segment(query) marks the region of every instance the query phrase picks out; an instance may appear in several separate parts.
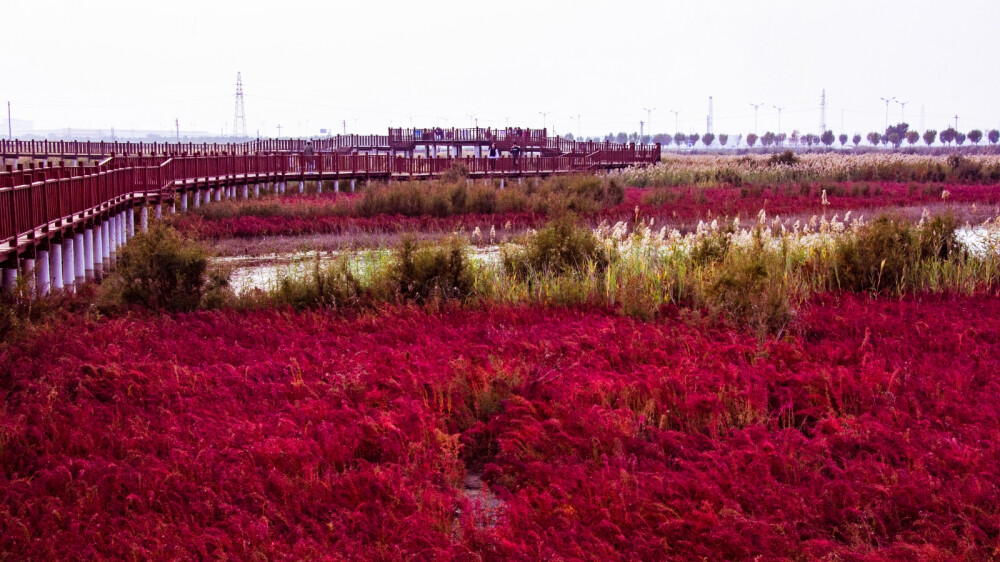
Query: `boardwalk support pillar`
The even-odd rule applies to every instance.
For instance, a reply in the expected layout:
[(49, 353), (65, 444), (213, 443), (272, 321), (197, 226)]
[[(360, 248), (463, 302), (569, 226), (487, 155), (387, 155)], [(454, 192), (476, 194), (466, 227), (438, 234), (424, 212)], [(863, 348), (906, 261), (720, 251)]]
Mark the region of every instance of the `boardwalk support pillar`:
[(16, 258), (3, 265), (2, 282), (3, 292), (7, 294), (12, 294), (15, 292), (17, 281), (17, 277)]
[(95, 281), (94, 258), (94, 231), (92, 227), (87, 227), (84, 232), (84, 256), (85, 278), (87, 282)]
[(51, 286), (49, 252), (48, 250), (41, 250), (37, 252), (36, 263), (36, 275), (38, 296), (43, 297), (49, 294)]
[[(144, 233), (148, 231), (148, 206), (144, 206), (140, 210), (140, 231)], [(185, 198), (186, 200), (186, 193)]]
[(52, 290), (62, 290), (64, 287), (63, 282), (62, 259), (62, 246), (61, 242), (50, 242), (49, 265), (51, 284)]
[(73, 234), (74, 262), (74, 274), (76, 281), (77, 288), (81, 287), (86, 281), (86, 274), (85, 265), (86, 251), (83, 231), (79, 231)]
[(74, 252), (74, 243), (72, 235), (68, 237), (64, 238), (63, 247), (63, 261), (62, 265), (63, 279), (63, 285), (65, 289), (70, 292), (74, 292), (75, 288), (74, 279), (75, 281), (74, 269), (75, 265)]

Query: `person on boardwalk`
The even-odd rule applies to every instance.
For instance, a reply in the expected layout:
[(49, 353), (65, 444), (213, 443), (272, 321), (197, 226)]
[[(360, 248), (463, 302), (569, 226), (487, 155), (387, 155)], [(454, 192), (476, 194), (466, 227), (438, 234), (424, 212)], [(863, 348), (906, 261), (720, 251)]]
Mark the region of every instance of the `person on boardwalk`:
[(315, 165), (314, 158), (315, 152), (311, 140), (307, 140), (306, 144), (304, 148), (303, 153), (306, 163), (306, 168), (311, 171), (315, 169)]
[(495, 172), (496, 169), (496, 164), (499, 157), (500, 152), (495, 143), (492, 143), (489, 149), (488, 156), (490, 164), (490, 169)]
[(521, 150), (519, 145), (516, 140), (510, 151), (512, 158), (513, 162), (513, 166), (515, 170), (519, 170), (519, 157)]

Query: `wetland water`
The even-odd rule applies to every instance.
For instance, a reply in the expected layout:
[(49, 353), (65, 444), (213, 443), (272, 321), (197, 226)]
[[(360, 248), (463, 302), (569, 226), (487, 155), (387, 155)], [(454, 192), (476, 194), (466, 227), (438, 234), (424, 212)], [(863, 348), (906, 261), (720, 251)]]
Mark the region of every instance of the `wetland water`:
[[(347, 256), (358, 273), (363, 275), (367, 265), (380, 263), (389, 258), (390, 250), (382, 249), (348, 250), (293, 252), (282, 252), (263, 255), (212, 258), (212, 266), (231, 270), (230, 282), (233, 289), (238, 293), (254, 289), (268, 290), (276, 287), (280, 279), (288, 277), (300, 277), (312, 271), (318, 260), (321, 268)], [(959, 228), (956, 233), (958, 240), (975, 255), (991, 250), (996, 252), (1000, 243), (995, 234), (980, 226)], [(471, 258), (481, 263), (492, 264), (498, 262), (501, 254), (499, 245), (471, 246)]]

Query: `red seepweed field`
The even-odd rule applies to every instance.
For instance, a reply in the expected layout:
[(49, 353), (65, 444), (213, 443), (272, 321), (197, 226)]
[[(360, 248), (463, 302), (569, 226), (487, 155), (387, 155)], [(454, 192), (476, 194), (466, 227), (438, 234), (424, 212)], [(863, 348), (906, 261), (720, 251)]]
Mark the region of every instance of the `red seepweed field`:
[[(921, 295), (900, 299), (828, 294), (811, 301), (792, 330), (768, 340), (673, 309), (652, 322), (634, 320), (604, 309), (485, 305), (441, 308), (390, 307), (374, 312), (343, 315), (324, 311), (202, 312), (169, 316), (135, 314), (98, 321), (73, 316), (17, 340), (0, 355), (0, 558), (257, 559), (713, 559), (984, 560), (1000, 557), (1000, 367), (1000, 302), (995, 295)], [(466, 489), (479, 476), (489, 492)]]
[[(974, 222), (995, 214), (1000, 201), (1000, 192), (995, 185), (966, 185), (954, 183), (909, 183), (873, 181), (869, 182), (811, 182), (766, 186), (750, 185), (743, 187), (692, 187), (626, 188), (623, 202), (593, 212), (581, 213), (590, 223), (630, 221), (637, 216), (656, 219), (658, 223), (691, 229), (701, 220), (717, 217), (755, 217), (760, 210), (785, 218), (830, 213), (876, 214), (898, 212), (919, 217), (922, 208), (929, 207), (938, 210), (952, 209)], [(541, 227), (553, 217), (551, 212), (529, 209), (511, 212), (428, 215), (382, 214), (363, 216), (356, 209), (362, 196), (326, 193), (325, 194), (287, 197), (269, 208), (250, 211), (234, 209), (232, 216), (208, 217), (194, 213), (176, 217), (175, 224), (180, 230), (204, 239), (265, 237), (283, 235), (325, 234), (342, 235), (413, 232), (439, 233), (507, 225), (516, 230)], [(827, 192), (829, 205), (822, 205), (822, 193)], [(969, 212), (971, 205), (978, 205), (978, 212)]]

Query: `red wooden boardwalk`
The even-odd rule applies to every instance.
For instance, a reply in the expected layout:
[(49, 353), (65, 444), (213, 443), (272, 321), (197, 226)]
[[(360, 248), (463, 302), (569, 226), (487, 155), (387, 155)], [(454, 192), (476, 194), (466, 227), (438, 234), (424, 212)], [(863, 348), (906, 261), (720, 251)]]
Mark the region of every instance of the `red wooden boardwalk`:
[(0, 261), (5, 269), (17, 269), (17, 258), (32, 256), (38, 248), (53, 240), (71, 239), (82, 230), (125, 212), (151, 204), (172, 203), (179, 198), (186, 209), (187, 192), (225, 189), (234, 196), (237, 186), (255, 186), (307, 180), (375, 180), (383, 181), (436, 178), (457, 164), (464, 164), (472, 178), (539, 176), (579, 172), (591, 172), (659, 161), (660, 148), (597, 144), (588, 154), (581, 151), (588, 143), (576, 143), (581, 152), (563, 156), (522, 156), (516, 161), (508, 155), (495, 160), (484, 158), (428, 158), (383, 154), (354, 154), (322, 153), (309, 156), (288, 151), (259, 154), (241, 154), (161, 156), (118, 156), (108, 158), (98, 164), (78, 166), (52, 165), (8, 166), (0, 175)]
[[(652, 146), (603, 142), (582, 142), (547, 136), (546, 129), (509, 128), (505, 129), (477, 128), (463, 129), (445, 129), (435, 128), (389, 129), (387, 135), (339, 135), (311, 140), (314, 150), (323, 153), (365, 153), (416, 156), (422, 152), (425, 156), (437, 154), (438, 149), (482, 149), (495, 142), (502, 151), (508, 151), (516, 142), (521, 148), (522, 154), (543, 156), (584, 155), (600, 151), (653, 150)], [(0, 140), (0, 157), (7, 159), (26, 158), (101, 158), (113, 155), (129, 155), (236, 154), (241, 155), (277, 152), (303, 152), (307, 139), (266, 139), (235, 143), (172, 143), (23, 140)]]

